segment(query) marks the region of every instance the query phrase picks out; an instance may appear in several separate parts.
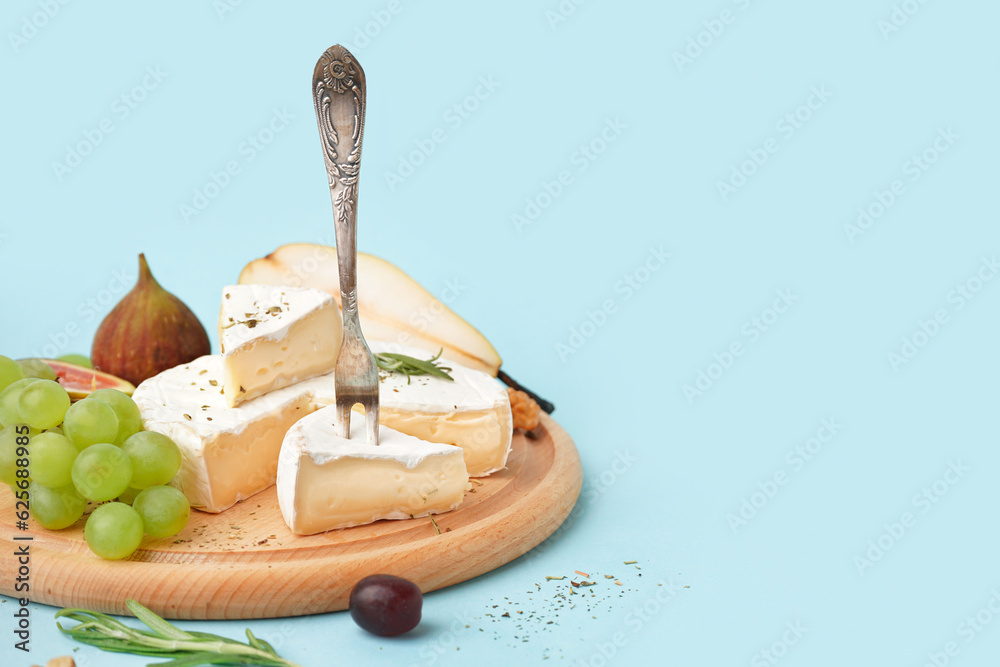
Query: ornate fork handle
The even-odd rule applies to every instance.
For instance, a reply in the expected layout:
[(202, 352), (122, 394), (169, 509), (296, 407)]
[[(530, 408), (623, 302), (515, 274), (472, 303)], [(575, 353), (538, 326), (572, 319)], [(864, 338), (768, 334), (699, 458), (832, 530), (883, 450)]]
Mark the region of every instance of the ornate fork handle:
[[(319, 59), (314, 70), (314, 101), (334, 213), (341, 289), (345, 319), (357, 315), (356, 276), (356, 223), (358, 188), (364, 129), (366, 96), (365, 75), (352, 54), (339, 44), (329, 48)], [(352, 103), (347, 103), (343, 96), (349, 96)]]

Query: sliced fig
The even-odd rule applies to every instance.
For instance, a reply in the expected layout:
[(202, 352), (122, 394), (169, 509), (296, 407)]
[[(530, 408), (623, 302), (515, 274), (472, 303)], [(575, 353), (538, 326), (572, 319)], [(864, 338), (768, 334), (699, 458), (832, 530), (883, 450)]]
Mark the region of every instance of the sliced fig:
[(67, 391), (72, 400), (79, 400), (99, 389), (115, 389), (131, 396), (135, 389), (134, 385), (123, 379), (110, 374), (63, 361), (46, 359), (41, 361), (49, 365), (55, 372), (58, 381)]

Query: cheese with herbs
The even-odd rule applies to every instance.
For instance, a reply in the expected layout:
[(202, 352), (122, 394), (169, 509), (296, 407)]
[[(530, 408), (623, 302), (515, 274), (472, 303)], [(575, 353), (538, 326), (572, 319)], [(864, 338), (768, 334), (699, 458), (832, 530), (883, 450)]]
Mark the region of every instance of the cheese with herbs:
[(334, 298), (326, 292), (319, 289), (257, 285), (232, 285), (224, 288), (219, 323), (219, 337), (223, 363), (222, 382), (227, 403), (231, 408), (256, 397), (332, 371), (335, 366), (342, 336), (342, 320)]
[[(173, 484), (185, 493), (194, 508), (217, 513), (275, 483), (280, 446), (287, 432), (302, 418), (335, 403), (335, 385), (333, 372), (272, 391), (230, 408), (223, 391), (224, 357), (212, 354), (164, 372), (141, 383), (132, 396), (140, 409), (145, 428), (171, 437), (181, 448), (184, 463)], [(404, 375), (380, 373), (380, 414), (383, 432), (395, 431), (413, 437), (403, 442), (423, 441), (460, 447), (467, 475), (482, 476), (503, 468), (509, 453), (512, 435), (512, 420), (506, 391), (493, 377), (448, 361), (455, 382), (428, 376), (413, 376), (408, 384)], [(372, 350), (399, 352), (424, 359), (434, 356), (424, 351), (371, 342)]]
[[(512, 441), (513, 423), (508, 395), (504, 387), (492, 376), (447, 360), (439, 361), (452, 369), (449, 373), (455, 380), (450, 381), (432, 376), (414, 376), (408, 379), (402, 374), (381, 372), (380, 381), (380, 423), (402, 432), (427, 441), (455, 445), (463, 449), (470, 476), (484, 476), (504, 468)], [(394, 352), (420, 359), (429, 359), (434, 354), (421, 350), (373, 340), (369, 345), (374, 353)]]

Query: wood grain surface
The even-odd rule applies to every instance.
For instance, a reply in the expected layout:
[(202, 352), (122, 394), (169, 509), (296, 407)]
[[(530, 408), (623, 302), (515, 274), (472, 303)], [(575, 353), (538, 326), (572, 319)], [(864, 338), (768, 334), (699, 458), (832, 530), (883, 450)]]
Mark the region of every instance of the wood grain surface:
[(188, 526), (177, 536), (165, 539), (145, 538), (139, 550), (123, 561), (104, 561), (90, 552), (83, 539), (85, 517), (64, 531), (48, 531), (29, 520), (28, 531), (16, 530), (12, 493), (5, 487), (0, 493), (0, 535), (3, 570), (0, 592), (17, 598), (24, 595), (13, 590), (16, 567), (13, 536), (30, 536), (31, 601), (66, 607), (76, 607), (127, 615), (124, 600), (132, 597), (165, 617), (177, 619), (228, 619), (294, 616), (346, 609), (351, 588), (362, 577), (376, 573), (396, 574), (416, 582), (425, 592), (456, 584), (492, 570), (526, 553), (555, 531), (571, 511), (581, 489), (582, 471), (578, 453), (569, 435), (552, 419), (544, 415), (537, 440), (516, 432), (507, 469), (476, 481), (458, 510), (435, 516), (440, 535), (429, 518), (387, 521), (310, 536), (293, 535), (282, 520), (273, 487), (220, 514), (193, 513)]

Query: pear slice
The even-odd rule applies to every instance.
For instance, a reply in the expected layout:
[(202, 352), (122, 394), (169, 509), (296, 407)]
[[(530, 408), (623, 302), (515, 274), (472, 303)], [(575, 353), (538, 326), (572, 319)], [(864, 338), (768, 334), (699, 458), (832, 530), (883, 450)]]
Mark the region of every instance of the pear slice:
[[(359, 312), (363, 332), (366, 338), (435, 351), (443, 347), (445, 357), (467, 366), (496, 376), (501, 364), (501, 357), (484, 336), (396, 266), (375, 256), (359, 252), (357, 261)], [(320, 288), (335, 296), (339, 307), (340, 303), (339, 273), (335, 247), (317, 244), (300, 243), (283, 245), (266, 257), (252, 261), (241, 271), (239, 284), (279, 285)]]

